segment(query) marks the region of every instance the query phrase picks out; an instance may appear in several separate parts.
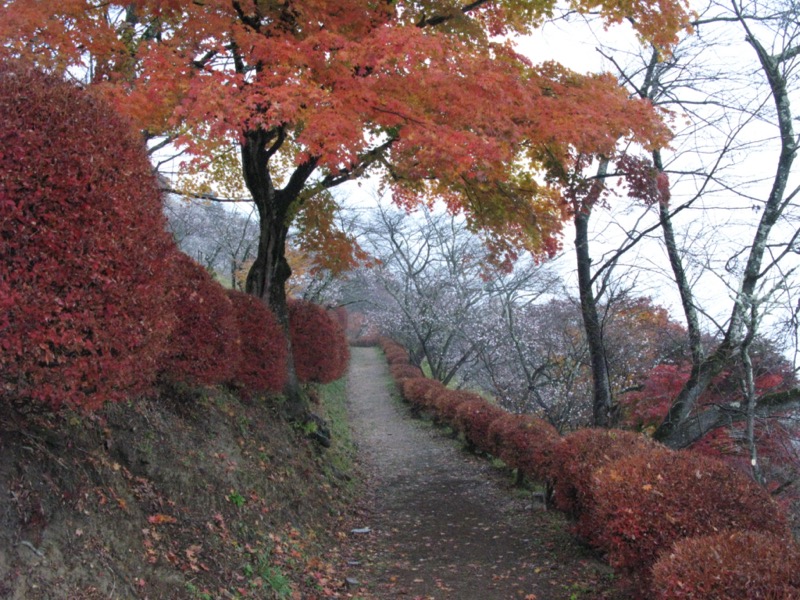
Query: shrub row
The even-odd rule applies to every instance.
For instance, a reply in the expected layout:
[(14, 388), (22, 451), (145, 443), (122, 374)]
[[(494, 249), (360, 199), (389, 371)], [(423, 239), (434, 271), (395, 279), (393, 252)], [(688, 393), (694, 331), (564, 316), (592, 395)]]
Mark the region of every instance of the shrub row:
[(545, 480), (542, 464), (547, 464), (554, 448), (560, 441), (557, 431), (547, 422), (534, 417), (510, 414), (474, 392), (450, 389), (438, 381), (424, 377), (421, 369), (409, 363), (409, 354), (402, 346), (387, 338), (381, 338), (378, 343), (384, 352), (391, 372), (405, 401), (409, 403), (414, 411), (427, 414), (438, 424), (448, 427), (463, 437), (473, 449), (497, 456), (509, 465), (534, 480)]
[[(286, 376), (287, 344), (283, 329), (262, 301), (239, 292), (225, 292), (202, 267), (178, 251), (166, 230), (159, 191), (139, 137), (112, 110), (81, 89), (14, 61), (0, 63), (0, 364), (0, 397), (27, 407), (42, 405), (55, 409), (67, 405), (86, 410), (149, 391), (158, 379), (198, 384), (231, 383), (255, 392), (281, 390)], [(290, 329), (301, 381), (329, 381), (342, 375), (349, 355), (340, 322), (345, 316), (331, 317), (323, 308), (297, 302), (291, 308)]]
[(408, 353), (392, 341), (384, 338), (380, 342), (404, 399), (416, 409), (461, 433), (476, 449), (492, 454), (531, 478), (550, 484), (554, 506), (574, 519), (576, 533), (604, 554), (610, 564), (638, 580), (644, 596), (658, 598), (800, 598), (800, 552), (782, 510), (762, 487), (724, 462), (694, 452), (669, 450), (638, 433), (619, 430), (583, 429), (561, 437), (551, 425), (533, 416), (509, 414), (474, 393), (451, 391), (438, 382), (420, 377), (419, 369), (408, 364)]

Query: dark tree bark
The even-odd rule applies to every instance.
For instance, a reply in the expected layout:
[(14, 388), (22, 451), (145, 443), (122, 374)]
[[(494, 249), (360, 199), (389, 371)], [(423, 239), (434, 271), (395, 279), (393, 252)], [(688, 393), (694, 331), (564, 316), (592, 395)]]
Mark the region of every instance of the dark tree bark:
[(578, 282), (582, 316), (589, 350), (593, 383), (593, 426), (598, 427), (609, 427), (613, 425), (614, 419), (613, 401), (601, 320), (598, 311), (591, 266), (592, 260), (589, 249), (588, 228), (593, 205), (599, 198), (604, 186), (602, 182), (607, 171), (608, 161), (603, 159), (598, 170), (598, 174), (584, 200), (576, 201), (573, 218), (576, 231), (575, 246), (577, 258)]
[(288, 349), (287, 360), (287, 383), (284, 391), (288, 416), (302, 421), (307, 415), (307, 404), (295, 371), (289, 332), (289, 318), (285, 286), (292, 272), (285, 255), (290, 210), (294, 203), (298, 202), (300, 193), (316, 167), (316, 161), (310, 160), (297, 167), (285, 188), (275, 190), (269, 170), (269, 159), (278, 150), (284, 139), (283, 132), (279, 130), (269, 131), (258, 130), (247, 132), (241, 147), (244, 179), (259, 213), (259, 241), (256, 258), (247, 276), (245, 292), (263, 299), (270, 307), (284, 330)]
[(715, 406), (694, 414), (697, 402), (714, 377), (747, 347), (746, 323), (766, 271), (763, 264), (769, 238), (774, 226), (784, 211), (791, 197), (786, 198), (786, 187), (797, 150), (786, 79), (781, 64), (798, 55), (798, 47), (791, 47), (776, 55), (770, 54), (761, 44), (750, 29), (747, 16), (743, 14), (741, 7), (734, 1), (732, 5), (735, 17), (745, 32), (747, 40), (755, 51), (775, 105), (781, 145), (773, 183), (750, 247), (745, 268), (723, 340), (712, 354), (706, 358), (693, 352), (693, 367), (691, 376), (673, 403), (666, 417), (654, 434), (657, 439), (670, 446), (679, 448), (688, 446), (713, 429), (737, 421), (758, 416), (767, 416), (791, 409), (796, 405), (797, 390), (780, 395), (773, 395), (750, 401), (750, 411), (743, 411), (735, 406)]

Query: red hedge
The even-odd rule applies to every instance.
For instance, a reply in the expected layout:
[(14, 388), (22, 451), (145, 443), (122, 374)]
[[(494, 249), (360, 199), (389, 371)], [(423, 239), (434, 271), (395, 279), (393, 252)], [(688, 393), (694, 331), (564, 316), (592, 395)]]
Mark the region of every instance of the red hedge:
[(275, 316), (263, 301), (253, 296), (233, 290), (226, 290), (231, 300), (238, 327), (241, 352), (241, 359), (234, 377), (234, 383), (244, 387), (246, 391), (257, 392), (277, 392), (282, 390), (286, 382), (287, 372), (287, 343), (282, 329)]
[(800, 598), (800, 550), (794, 541), (771, 534), (748, 531), (738, 531), (688, 539), (677, 542), (653, 567), (652, 588), (652, 597), (658, 600), (703, 599), (756, 599), (787, 600)]
[(607, 552), (609, 562), (612, 566), (643, 572), (653, 564), (660, 555), (680, 539), (736, 530), (753, 530), (772, 533), (790, 539), (790, 534), (785, 516), (767, 492), (749, 478), (721, 461), (687, 451), (679, 452), (662, 449), (631, 456), (608, 464), (594, 474), (591, 492), (593, 501), (589, 512), (583, 516), (584, 524), (582, 530), (592, 544)]
[(381, 337), (378, 341), (379, 345), (384, 352), (387, 361), (390, 365), (399, 364), (410, 364), (409, 353), (403, 346), (386, 337)]
[(400, 363), (396, 363), (391, 365), (389, 370), (394, 380), (398, 382), (404, 379), (410, 379), (423, 378), (424, 375), (420, 369), (412, 365)]
[(221, 286), (215, 282), (206, 269), (181, 252), (175, 252), (171, 261), (170, 295), (178, 321), (171, 335), (166, 353), (161, 360), (162, 371), (168, 379), (193, 384), (213, 385), (231, 381), (235, 376), (241, 357), (239, 330), (232, 303)]
[(36, 401), (57, 408), (63, 404), (90, 409), (149, 390), (155, 379), (160, 355), (173, 323), (165, 288), (167, 257), (175, 247), (166, 233), (160, 195), (140, 137), (107, 106), (76, 87), (12, 61), (0, 63), (0, 277), (0, 395), (23, 402)]
[(433, 400), (433, 409), (435, 412), (435, 419), (437, 423), (457, 429), (456, 416), (459, 407), (463, 402), (483, 399), (477, 394), (461, 390), (452, 390), (442, 386), (442, 388)]
[(640, 434), (621, 430), (591, 429), (582, 429), (565, 436), (554, 452), (551, 477), (547, 478), (553, 481), (553, 501), (556, 508), (575, 517), (579, 516), (588, 500), (586, 495), (590, 485), (592, 473), (598, 468), (609, 462), (650, 449), (654, 446), (652, 441)]
[(322, 306), (300, 300), (290, 300), (288, 306), (293, 358), (298, 379), (303, 382), (329, 383), (342, 377), (346, 372), (349, 361), (349, 349), (343, 328)]
[(444, 385), (437, 380), (421, 377), (419, 378), (408, 378), (400, 381), (401, 394), (406, 401), (416, 410), (426, 410), (431, 408), (433, 400), (441, 391), (446, 389)]
[(456, 428), (463, 433), (467, 441), (480, 451), (491, 452), (491, 444), (489, 440), (489, 428), (494, 420), (503, 416), (506, 412), (501, 408), (491, 404), (478, 396), (477, 399), (464, 401), (456, 408), (455, 417)]
[(492, 422), (489, 428), (489, 441), (492, 448), (491, 452), (505, 462), (509, 467), (517, 469), (530, 478), (540, 481), (548, 480), (552, 475), (552, 466), (553, 456), (561, 439), (559, 433), (550, 423), (530, 415), (507, 413)]

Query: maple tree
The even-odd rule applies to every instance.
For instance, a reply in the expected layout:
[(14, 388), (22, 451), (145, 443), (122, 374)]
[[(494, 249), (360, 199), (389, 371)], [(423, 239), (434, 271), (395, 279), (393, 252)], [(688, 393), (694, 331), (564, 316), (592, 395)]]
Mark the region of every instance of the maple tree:
[[(471, 227), (492, 230), (492, 247), (501, 255), (523, 247), (540, 254), (555, 251), (564, 208), (559, 194), (533, 176), (541, 163), (577, 152), (604, 153), (612, 150), (618, 138), (664, 139), (664, 132), (647, 102), (629, 101), (610, 76), (579, 76), (553, 63), (533, 67), (497, 36), (526, 32), (546, 18), (554, 5), (551, 0), (480, 1), (461, 6), (436, 1), (380, 3), (357, 0), (315, 0), (276, 2), (257, 0), (207, 0), (200, 2), (149, 0), (121, 3), (72, 0), (48, 6), (29, 0), (6, 0), (0, 4), (0, 54), (22, 56), (59, 71), (82, 66), (90, 85), (131, 118), (155, 149), (174, 143), (196, 155), (198, 169), (208, 171), (233, 141), (242, 149), (237, 168), (261, 218), (259, 248), (247, 278), (247, 291), (268, 301), (285, 330), (289, 331), (284, 285), (291, 272), (284, 254), (288, 229), (300, 214), (330, 200), (326, 190), (369, 173), (379, 173), (399, 204), (410, 207), (440, 196), (453, 211), (464, 210)], [(677, 0), (586, 0), (573, 3), (578, 11), (600, 10), (608, 24), (630, 19), (641, 36), (667, 46), (686, 22), (683, 3)], [(303, 410), (294, 398), (289, 405)]]

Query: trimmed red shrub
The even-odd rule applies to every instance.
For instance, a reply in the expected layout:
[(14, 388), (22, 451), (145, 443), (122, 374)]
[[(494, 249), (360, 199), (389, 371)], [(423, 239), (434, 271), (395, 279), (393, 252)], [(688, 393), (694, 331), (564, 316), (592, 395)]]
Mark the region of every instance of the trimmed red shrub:
[(349, 347), (343, 330), (337, 321), (321, 306), (301, 300), (291, 300), (288, 304), (292, 353), (298, 379), (302, 382), (329, 383), (342, 377), (346, 372), (349, 361)]
[(436, 422), (442, 425), (457, 429), (456, 422), (456, 415), (458, 408), (463, 402), (483, 399), (477, 394), (461, 390), (452, 390), (443, 386), (439, 392), (433, 399), (433, 408)]
[(687, 599), (700, 600), (735, 599), (791, 600), (800, 598), (800, 549), (793, 541), (771, 534), (748, 531), (737, 531), (682, 540), (676, 543), (670, 552), (663, 554), (653, 568), (652, 584), (653, 598), (662, 600)]
[(414, 366), (407, 364), (397, 363), (390, 366), (389, 370), (394, 380), (398, 382), (404, 379), (411, 379), (424, 378), (424, 375), (420, 369)]
[(379, 345), (383, 351), (386, 357), (387, 363), (391, 365), (396, 364), (410, 364), (409, 355), (408, 351), (404, 347), (389, 338), (383, 337), (379, 339)]
[(442, 383), (437, 380), (421, 377), (423, 378), (407, 379), (401, 380), (400, 385), (403, 398), (417, 410), (426, 410), (431, 408), (431, 403), (436, 394), (445, 388)]
[(461, 402), (456, 410), (455, 419), (456, 428), (463, 433), (468, 443), (472, 445), (477, 449), (484, 452), (491, 452), (491, 444), (489, 440), (489, 427), (494, 420), (505, 415), (507, 411), (480, 398)]
[(227, 290), (237, 320), (241, 352), (241, 359), (232, 382), (244, 388), (246, 392), (277, 392), (282, 390), (286, 382), (287, 374), (287, 345), (284, 333), (276, 317), (263, 301), (253, 296), (233, 290)]
[(161, 360), (161, 371), (167, 379), (191, 384), (214, 385), (233, 380), (241, 358), (239, 330), (232, 304), (225, 291), (211, 276), (206, 269), (181, 252), (175, 252), (171, 260), (170, 297), (178, 321), (170, 336), (167, 350)]
[(388, 365), (403, 364), (409, 364), (409, 356), (407, 351), (401, 348), (397, 347), (390, 347), (384, 351)]
[(558, 431), (548, 422), (530, 415), (507, 413), (491, 423), (488, 435), (493, 454), (505, 462), (509, 467), (518, 469), (523, 474), (535, 480), (546, 481), (551, 477), (553, 456), (557, 445), (562, 441)]
[(790, 534), (785, 516), (766, 491), (746, 476), (719, 460), (688, 452), (678, 452), (664, 449), (634, 455), (605, 465), (593, 475), (591, 510), (583, 516), (582, 531), (592, 544), (606, 551), (610, 565), (644, 573), (660, 555), (680, 539), (736, 530), (751, 530), (771, 533), (789, 539)]
[(81, 89), (16, 62), (0, 62), (0, 304), (0, 395), (26, 404), (32, 401), (56, 408), (64, 404), (88, 410), (150, 390), (155, 380), (160, 356), (173, 323), (165, 287), (167, 258), (175, 246), (166, 232), (159, 192), (140, 138), (114, 111)]
[(548, 478), (553, 481), (553, 501), (556, 508), (574, 517), (579, 516), (588, 500), (586, 494), (591, 482), (592, 473), (598, 468), (612, 461), (653, 448), (655, 444), (641, 434), (622, 430), (596, 429), (587, 428), (576, 431), (564, 437), (563, 442), (556, 448), (552, 460), (552, 477)]

